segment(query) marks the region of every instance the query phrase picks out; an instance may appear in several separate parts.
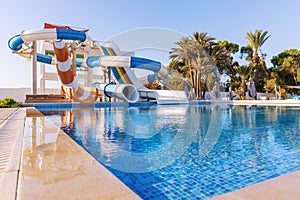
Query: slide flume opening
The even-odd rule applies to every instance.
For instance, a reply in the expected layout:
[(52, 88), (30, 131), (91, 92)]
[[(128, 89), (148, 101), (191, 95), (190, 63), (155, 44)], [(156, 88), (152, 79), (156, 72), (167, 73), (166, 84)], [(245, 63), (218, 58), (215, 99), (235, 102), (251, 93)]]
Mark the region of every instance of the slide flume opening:
[(97, 88), (99, 92), (103, 92), (106, 96), (111, 97), (116, 97), (120, 99), (124, 100), (130, 103), (134, 103), (138, 101), (139, 99), (139, 94), (136, 87), (134, 85), (128, 84), (117, 84), (117, 85), (112, 83), (108, 84), (102, 84), (98, 82), (96, 82), (92, 84), (92, 88), (93, 87)]
[(134, 103), (138, 101), (139, 97), (139, 95), (136, 88), (132, 85), (125, 85), (123, 88), (122, 94), (124, 95), (125, 100), (131, 103)]

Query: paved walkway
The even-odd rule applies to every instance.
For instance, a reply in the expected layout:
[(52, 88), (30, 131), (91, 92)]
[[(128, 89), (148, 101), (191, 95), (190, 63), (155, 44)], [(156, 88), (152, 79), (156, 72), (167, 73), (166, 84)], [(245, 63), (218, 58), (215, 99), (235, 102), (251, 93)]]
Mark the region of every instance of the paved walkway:
[(213, 200), (296, 200), (300, 199), (300, 170), (295, 172), (294, 172), (283, 175), (276, 178), (272, 179), (238, 190), (210, 199)]
[(1, 109), (0, 142), (0, 199), (11, 200), (44, 199), (42, 200), (62, 199), (87, 199), (120, 200), (130, 199), (135, 200), (141, 199), (123, 183), (112, 174), (53, 123), (45, 118), (40, 112), (33, 108), (20, 108), (18, 109)]
[(25, 116), (25, 108), (8, 108), (2, 109), (1, 107), (0, 112), (0, 198), (8, 200), (16, 200), (16, 195), (17, 183), (20, 166), (21, 152), (21, 147), (23, 139), (24, 126)]
[(10, 115), (18, 109), (16, 108), (0, 108), (0, 125), (6, 120), (7, 120)]

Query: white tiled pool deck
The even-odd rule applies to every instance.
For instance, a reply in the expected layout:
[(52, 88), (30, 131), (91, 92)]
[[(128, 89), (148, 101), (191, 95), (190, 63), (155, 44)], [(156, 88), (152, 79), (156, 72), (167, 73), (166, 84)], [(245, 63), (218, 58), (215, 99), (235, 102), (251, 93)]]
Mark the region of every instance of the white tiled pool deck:
[[(8, 200), (13, 199), (77, 199), (141, 199), (138, 196), (100, 164), (60, 129), (54, 125), (51, 121), (47, 121), (42, 114), (33, 108), (20, 108), (18, 109), (0, 109), (0, 199)], [(238, 190), (213, 198), (215, 200), (267, 200), (272, 199), (276, 200), (283, 199), (295, 200), (300, 198), (300, 170)]]
[(295, 172), (289, 173), (285, 175), (256, 184), (246, 187), (242, 189), (231, 192), (211, 199), (212, 200), (300, 200), (300, 170)]
[[(100, 164), (61, 130), (51, 122), (44, 119), (43, 115), (36, 110), (31, 108), (20, 108), (14, 112), (12, 116), (8, 119), (4, 112), (10, 112), (6, 110), (0, 110), (0, 116), (3, 125), (0, 130), (0, 138), (8, 137), (6, 144), (0, 141), (1, 155), (4, 149), (8, 158), (6, 162), (0, 163), (0, 166), (4, 166), (0, 173), (0, 198), (5, 200), (16, 199), (20, 200), (47, 199), (118, 199), (141, 199), (138, 196)], [(7, 141), (11, 141), (8, 145)], [(0, 158), (2, 161), (2, 154)]]

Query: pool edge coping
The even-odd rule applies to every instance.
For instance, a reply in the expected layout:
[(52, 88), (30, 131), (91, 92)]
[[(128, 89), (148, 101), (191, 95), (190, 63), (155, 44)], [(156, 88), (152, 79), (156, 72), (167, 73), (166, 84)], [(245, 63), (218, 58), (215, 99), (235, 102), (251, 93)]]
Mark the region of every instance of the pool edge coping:
[[(5, 131), (3, 130), (8, 128), (5, 126), (9, 121), (13, 123), (14, 122), (12, 118), (19, 112), (22, 113), (22, 121), (19, 122), (22, 123), (22, 128), (19, 127), (19, 129), (15, 136), (14, 143), (10, 155), (9, 162), (6, 167), (7, 167), (7, 171), (5, 171), (1, 177), (0, 187), (4, 190), (0, 192), (1, 196), (7, 199), (31, 199), (27, 196), (22, 196), (22, 193), (20, 193), (20, 188), (22, 187), (20, 179), (21, 179), (22, 175), (23, 152), (24, 144), (24, 134), (26, 130), (26, 118), (32, 118), (26, 115), (26, 110), (29, 109), (34, 110), (35, 114), (43, 115), (36, 109), (32, 107), (28, 107), (26, 108), (20, 108), (16, 110), (2, 123), (0, 127), (0, 131)], [(94, 161), (101, 167), (100, 171), (105, 169), (105, 173), (109, 173), (113, 178), (118, 180), (119, 184), (123, 185), (126, 188), (124, 193), (115, 195), (113, 199), (125, 199), (129, 197), (133, 199), (141, 199), (140, 197), (108, 170), (100, 163), (93, 157), (83, 148), (79, 145), (63, 131), (58, 127), (56, 128), (60, 129), (59, 134), (63, 134), (68, 141), (71, 145), (76, 146), (85, 154), (85, 156)]]
[[(267, 180), (262, 182), (249, 186), (246, 187), (241, 189), (240, 190), (246, 190), (244, 189), (252, 188), (253, 186), (261, 184), (267, 182), (273, 181), (273, 179), (269, 179)], [(288, 173), (275, 178), (274, 178), (275, 180), (280, 179), (284, 176), (289, 175), (291, 175), (296, 172), (299, 173), (300, 173), (300, 170), (297, 171)], [(219, 197), (227, 194), (222, 194), (224, 195), (218, 195), (220, 196), (213, 197), (213, 199), (215, 198), (219, 199), (217, 198)], [(234, 190), (236, 191), (229, 192), (232, 193), (239, 191), (239, 190)], [(15, 115), (17, 113), (15, 112), (11, 115)], [(0, 131), (1, 129), (3, 127), (0, 127)], [(6, 120), (10, 120), (12, 119), (8, 119)], [(4, 123), (6, 123), (5, 121)], [(25, 119), (24, 120), (25, 122)]]

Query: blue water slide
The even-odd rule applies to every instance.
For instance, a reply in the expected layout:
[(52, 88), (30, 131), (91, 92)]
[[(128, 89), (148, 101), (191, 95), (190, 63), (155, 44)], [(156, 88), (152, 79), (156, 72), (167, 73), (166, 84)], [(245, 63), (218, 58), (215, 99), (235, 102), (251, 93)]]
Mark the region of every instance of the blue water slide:
[[(51, 56), (45, 55), (38, 53), (37, 54), (37, 62), (39, 62), (47, 64), (52, 64), (52, 61), (53, 57)], [(76, 59), (76, 67), (80, 68), (81, 67), (83, 66), (83, 60), (81, 59)]]
[(148, 82), (151, 84), (157, 79), (155, 74), (149, 74), (147, 77)]
[(56, 29), (57, 37), (57, 39), (73, 40), (77, 40), (82, 41), (82, 42), (86, 40), (86, 33), (81, 31), (74, 30), (62, 29)]
[(77, 68), (81, 68), (83, 65), (83, 59), (76, 59), (76, 66)]
[[(86, 39), (86, 33), (81, 31), (64, 29), (58, 29), (57, 27), (56, 32), (56, 39), (70, 40), (74, 40), (85, 41)], [(8, 41), (8, 45), (10, 49), (14, 51), (18, 51), (22, 49), (22, 45), (24, 42), (24, 41), (21, 34), (20, 34), (13, 37)], [(49, 39), (46, 35), (50, 33), (45, 33), (40, 30), (36, 30), (35, 32), (31, 33), (31, 35), (35, 35), (36, 34), (40, 36), (41, 37), (40, 40)], [(26, 35), (26, 31), (25, 30), (22, 34)]]
[[(137, 68), (141, 69), (150, 70), (154, 72), (156, 72), (160, 71), (161, 67), (161, 63), (160, 62), (144, 58), (136, 57), (130, 57), (130, 68)], [(101, 66), (101, 57), (99, 56), (90, 56), (92, 57), (88, 57), (86, 61), (87, 66), (92, 68)], [(123, 67), (125, 66), (121, 66), (119, 67)]]
[(24, 43), (23, 39), (22, 39), (20, 34), (18, 35), (17, 35), (13, 37), (8, 41), (8, 45), (11, 50), (16, 51), (20, 50), (22, 48), (22, 44)]
[(37, 54), (37, 62), (43, 62), (41, 63), (51, 64), (52, 62), (52, 56), (45, 55), (38, 53)]
[(96, 67), (100, 67), (100, 61), (99, 63), (100, 57), (101, 56), (92, 56), (90, 57), (89, 57), (86, 59), (86, 63), (88, 67), (92, 68)]
[(148, 70), (152, 70), (150, 71), (156, 72), (160, 71), (161, 67), (161, 63), (157, 61), (152, 60), (144, 58), (136, 57), (131, 57), (131, 62), (130, 64), (131, 68), (138, 68)]

